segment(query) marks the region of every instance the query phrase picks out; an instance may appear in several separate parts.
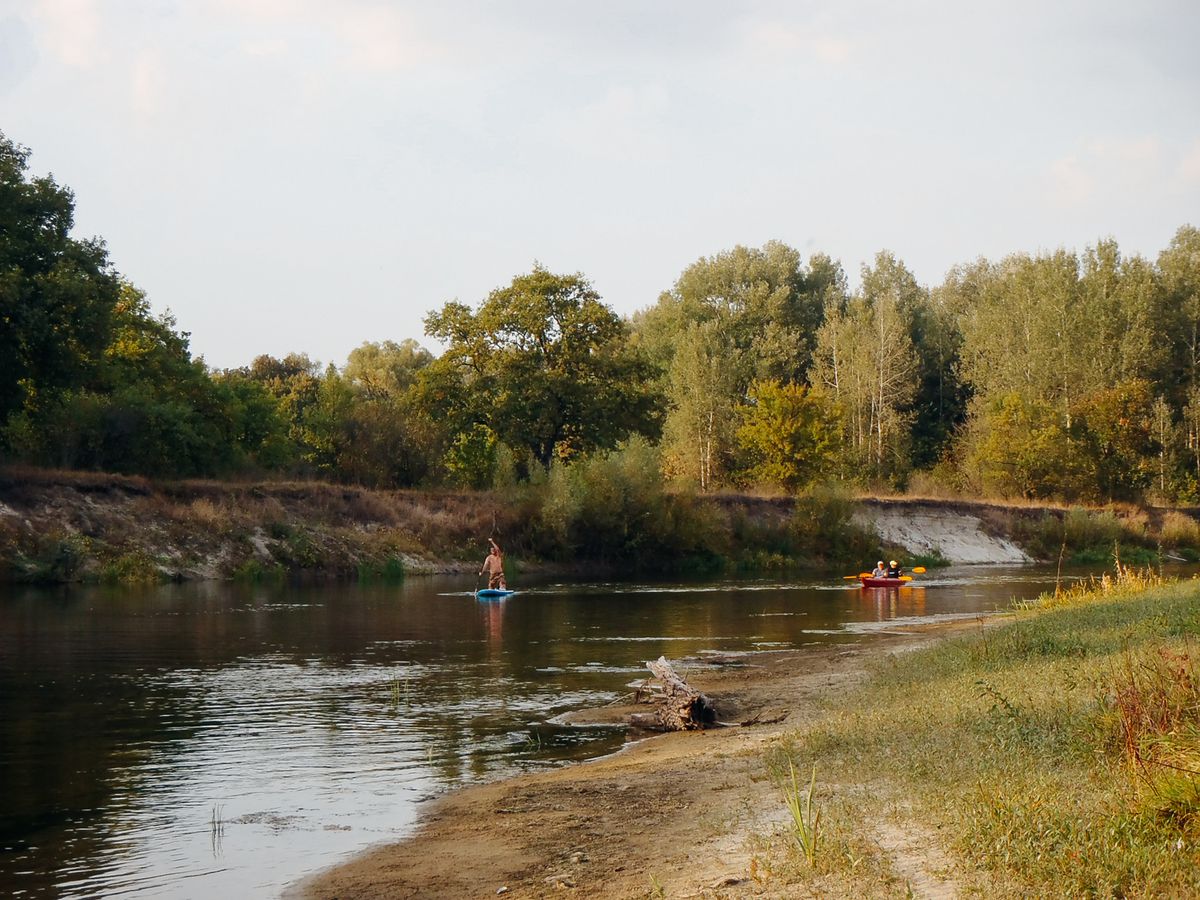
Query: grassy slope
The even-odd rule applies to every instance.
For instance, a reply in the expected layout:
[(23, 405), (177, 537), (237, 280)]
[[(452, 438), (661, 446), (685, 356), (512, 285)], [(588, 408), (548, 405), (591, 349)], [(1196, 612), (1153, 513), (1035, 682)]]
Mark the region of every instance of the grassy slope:
[(805, 776), (816, 766), (818, 801), (824, 800), (823, 843), (814, 869), (793, 849), (780, 858), (782, 844), (776, 843), (774, 865), (786, 878), (808, 881), (813, 889), (874, 895), (903, 895), (906, 887), (871, 838), (888, 821), (929, 833), (954, 861), (954, 878), (965, 891), (991, 897), (1066, 896), (1197, 896), (1200, 891), (1200, 671), (1190, 655), (1200, 623), (1200, 583), (1152, 584), (1153, 579), (1127, 577), (1017, 612), (1011, 624), (947, 641), (931, 649), (889, 659), (857, 695), (791, 737), (770, 760), (776, 776), (787, 774), (789, 761)]

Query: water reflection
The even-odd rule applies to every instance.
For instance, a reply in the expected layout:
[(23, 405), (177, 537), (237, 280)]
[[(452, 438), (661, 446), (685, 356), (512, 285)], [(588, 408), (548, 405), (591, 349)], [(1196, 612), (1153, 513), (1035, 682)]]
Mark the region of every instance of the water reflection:
[(549, 722), (565, 711), (610, 701), (644, 672), (643, 660), (864, 640), (863, 632), (901, 620), (975, 614), (1042, 590), (1051, 576), (1033, 569), (945, 571), (899, 591), (865, 591), (831, 579), (744, 580), (685, 584), (531, 584), (510, 599), (478, 603), (461, 580), (413, 580), (401, 587), (184, 585), (150, 589), (20, 590), (0, 598), (0, 890), (15, 896), (274, 896), (283, 885), (350, 852), (403, 833), (415, 822), (421, 800), (449, 786), (609, 752), (624, 740), (619, 730), (557, 728)]

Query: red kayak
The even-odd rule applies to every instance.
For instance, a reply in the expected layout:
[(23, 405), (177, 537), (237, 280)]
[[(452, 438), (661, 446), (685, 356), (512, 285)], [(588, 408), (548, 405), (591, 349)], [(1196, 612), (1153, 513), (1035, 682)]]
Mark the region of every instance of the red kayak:
[(911, 577), (896, 578), (861, 576), (862, 586), (866, 588), (897, 587), (908, 585), (912, 581)]

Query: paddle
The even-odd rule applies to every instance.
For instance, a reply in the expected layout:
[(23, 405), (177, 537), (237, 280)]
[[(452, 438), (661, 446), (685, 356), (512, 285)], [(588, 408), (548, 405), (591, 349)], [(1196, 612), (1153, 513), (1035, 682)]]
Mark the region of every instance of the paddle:
[(865, 577), (871, 577), (869, 573), (864, 572), (857, 575), (853, 575), (843, 576), (844, 579), (852, 580), (856, 580)]
[(922, 566), (918, 566), (911, 569), (912, 572), (918, 574), (922, 574), (926, 572), (926, 568)]

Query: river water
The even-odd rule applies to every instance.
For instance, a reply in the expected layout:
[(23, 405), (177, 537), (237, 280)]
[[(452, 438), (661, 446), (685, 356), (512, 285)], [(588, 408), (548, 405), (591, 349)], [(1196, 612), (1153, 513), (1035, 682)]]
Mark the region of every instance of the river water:
[(395, 840), (411, 831), (425, 800), (456, 786), (612, 752), (624, 743), (620, 729), (558, 727), (551, 721), (562, 712), (612, 701), (645, 676), (645, 659), (702, 660), (707, 653), (748, 653), (832, 642), (855, 644), (900, 623), (989, 612), (1052, 587), (1054, 575), (1040, 568), (964, 568), (931, 571), (913, 589), (868, 592), (835, 577), (679, 583), (532, 583), (504, 602), (476, 602), (469, 579), (414, 578), (397, 587), (345, 584), (250, 586), (210, 583), (146, 588), (0, 589), (0, 895), (20, 897), (276, 897), (286, 885), (375, 843)]

